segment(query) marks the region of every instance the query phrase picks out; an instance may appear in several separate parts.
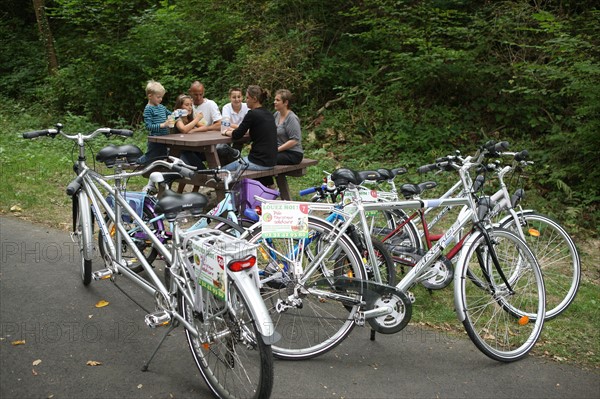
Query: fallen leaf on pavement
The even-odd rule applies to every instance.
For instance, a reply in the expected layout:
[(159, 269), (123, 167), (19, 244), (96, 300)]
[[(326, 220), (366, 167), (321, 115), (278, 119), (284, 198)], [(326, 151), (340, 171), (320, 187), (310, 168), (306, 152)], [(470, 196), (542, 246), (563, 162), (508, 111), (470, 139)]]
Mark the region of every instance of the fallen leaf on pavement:
[(37, 366), (42, 363), (42, 360), (40, 359), (36, 359), (38, 360), (33, 361), (32, 365), (35, 366)]
[(101, 308), (106, 306), (110, 303), (104, 300), (100, 300), (100, 301), (96, 303), (95, 307), (97, 308)]
[(22, 208), (18, 205), (13, 205), (10, 209), (11, 212), (22, 212)]
[(23, 345), (27, 342), (24, 340), (14, 340), (16, 341), (12, 341), (11, 344), (16, 346), (17, 345)]
[(32, 369), (32, 375), (37, 376), (38, 374), (35, 369)]
[(86, 365), (91, 366), (95, 366), (102, 365), (102, 363), (98, 361), (90, 360), (88, 361), (87, 361)]

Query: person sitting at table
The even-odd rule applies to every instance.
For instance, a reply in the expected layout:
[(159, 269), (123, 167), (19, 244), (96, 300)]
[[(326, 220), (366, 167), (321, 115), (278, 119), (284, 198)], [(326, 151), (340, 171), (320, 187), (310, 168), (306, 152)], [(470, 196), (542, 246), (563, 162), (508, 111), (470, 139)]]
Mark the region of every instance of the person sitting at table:
[[(196, 113), (194, 116), (192, 107), (193, 101), (191, 96), (185, 94), (181, 94), (176, 98), (175, 110), (181, 109), (186, 110), (188, 114), (177, 119), (172, 130), (172, 134), (188, 134), (203, 131), (197, 125), (203, 117), (203, 113)], [(186, 164), (194, 166), (200, 169), (205, 169), (205, 157), (203, 153), (191, 151), (182, 151), (180, 157)]]
[[(263, 107), (263, 103), (265, 102), (268, 96), (267, 92), (257, 85), (249, 85), (246, 91), (246, 102), (249, 110), (237, 129), (230, 128), (221, 134), (232, 137), (235, 140), (241, 139), (248, 132), (252, 144), (249, 154), (244, 158), (249, 165), (247, 170), (266, 170), (273, 169), (276, 164), (277, 156), (277, 128), (273, 117), (270, 111)], [(239, 164), (237, 160), (224, 166), (225, 169), (232, 171), (236, 170)]]
[(243, 96), (243, 91), (239, 88), (236, 87), (229, 90), (229, 96), (230, 102), (223, 106), (222, 111), (222, 117), (228, 117), (231, 123), (231, 127), (235, 129), (239, 126), (249, 109), (246, 103), (242, 102)]
[(174, 110), (182, 109), (187, 111), (187, 115), (181, 117), (176, 120), (172, 133), (177, 134), (177, 133), (184, 134), (190, 133), (199, 132), (200, 130), (198, 126), (199, 122), (203, 119), (203, 113), (199, 112), (194, 115), (193, 110), (193, 101), (192, 97), (186, 94), (181, 94), (177, 97)]
[(221, 119), (222, 117), (217, 104), (212, 100), (204, 98), (205, 89), (203, 84), (198, 81), (194, 81), (189, 88), (189, 93), (193, 100), (193, 105), (192, 105), (194, 116), (202, 112), (205, 124), (201, 126), (197, 126), (200, 132), (220, 130)]
[[(274, 117), (277, 128), (277, 143), (278, 147), (277, 160), (277, 165), (293, 165), (300, 164), (303, 158), (303, 150), (301, 142), (301, 130), (300, 121), (297, 115), (291, 109), (292, 95), (290, 91), (286, 89), (281, 89), (275, 92), (274, 107), (276, 111)], [(258, 179), (262, 184), (268, 187), (274, 187), (273, 177), (263, 177)]]

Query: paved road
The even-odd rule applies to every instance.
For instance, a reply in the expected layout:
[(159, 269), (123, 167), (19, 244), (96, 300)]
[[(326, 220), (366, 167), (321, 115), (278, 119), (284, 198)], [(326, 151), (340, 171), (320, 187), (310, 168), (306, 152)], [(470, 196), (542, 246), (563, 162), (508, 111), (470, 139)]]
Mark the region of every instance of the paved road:
[[(110, 282), (94, 282), (86, 289), (79, 280), (77, 253), (67, 233), (7, 217), (0, 217), (0, 398), (207, 398), (209, 394), (188, 352), (181, 329), (175, 331), (157, 355), (148, 372), (141, 372), (140, 368), (162, 335), (161, 331), (147, 329), (143, 321), (144, 312), (134, 305)], [(600, 398), (600, 374), (530, 356), (516, 363), (502, 364), (491, 360), (478, 351), (470, 341), (411, 326), (399, 334), (388, 336), (378, 335), (376, 342), (369, 341), (368, 329), (356, 328), (347, 340), (334, 350), (319, 358), (300, 362), (275, 361), (274, 398)], [(103, 308), (94, 308), (99, 299), (111, 303)], [(141, 291), (133, 291), (146, 304), (150, 304)], [(96, 366), (86, 366), (89, 360), (103, 363)], [(24, 345), (12, 345), (16, 340), (25, 340)], [(121, 278), (120, 284), (128, 286)]]

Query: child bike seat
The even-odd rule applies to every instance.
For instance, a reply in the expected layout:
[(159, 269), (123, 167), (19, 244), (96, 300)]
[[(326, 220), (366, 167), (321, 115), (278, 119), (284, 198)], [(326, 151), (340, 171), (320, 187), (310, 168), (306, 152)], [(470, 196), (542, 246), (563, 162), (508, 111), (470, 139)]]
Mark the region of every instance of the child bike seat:
[(404, 184), (400, 187), (400, 191), (405, 198), (409, 199), (420, 194), (427, 189), (431, 189), (436, 187), (437, 183), (433, 181), (429, 181), (416, 184)]
[(110, 145), (102, 149), (97, 153), (96, 158), (97, 161), (102, 162), (108, 167), (114, 166), (117, 162), (124, 164), (131, 164), (135, 163), (137, 159), (143, 155), (141, 149), (134, 145), (129, 144), (118, 146)]
[(157, 214), (164, 213), (167, 220), (170, 221), (174, 221), (179, 213), (186, 211), (190, 211), (193, 216), (197, 216), (202, 213), (208, 202), (207, 196), (196, 192), (184, 193), (182, 194), (176, 193), (170, 190), (166, 190), (163, 196), (157, 203), (155, 207), (155, 211)]

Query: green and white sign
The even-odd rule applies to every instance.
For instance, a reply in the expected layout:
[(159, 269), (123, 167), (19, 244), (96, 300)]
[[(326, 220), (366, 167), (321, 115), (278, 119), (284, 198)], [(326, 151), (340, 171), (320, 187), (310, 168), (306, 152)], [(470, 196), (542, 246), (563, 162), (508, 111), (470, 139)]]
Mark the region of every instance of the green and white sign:
[(308, 204), (288, 203), (284, 201), (275, 203), (264, 203), (262, 207), (262, 236), (266, 238), (308, 238)]

